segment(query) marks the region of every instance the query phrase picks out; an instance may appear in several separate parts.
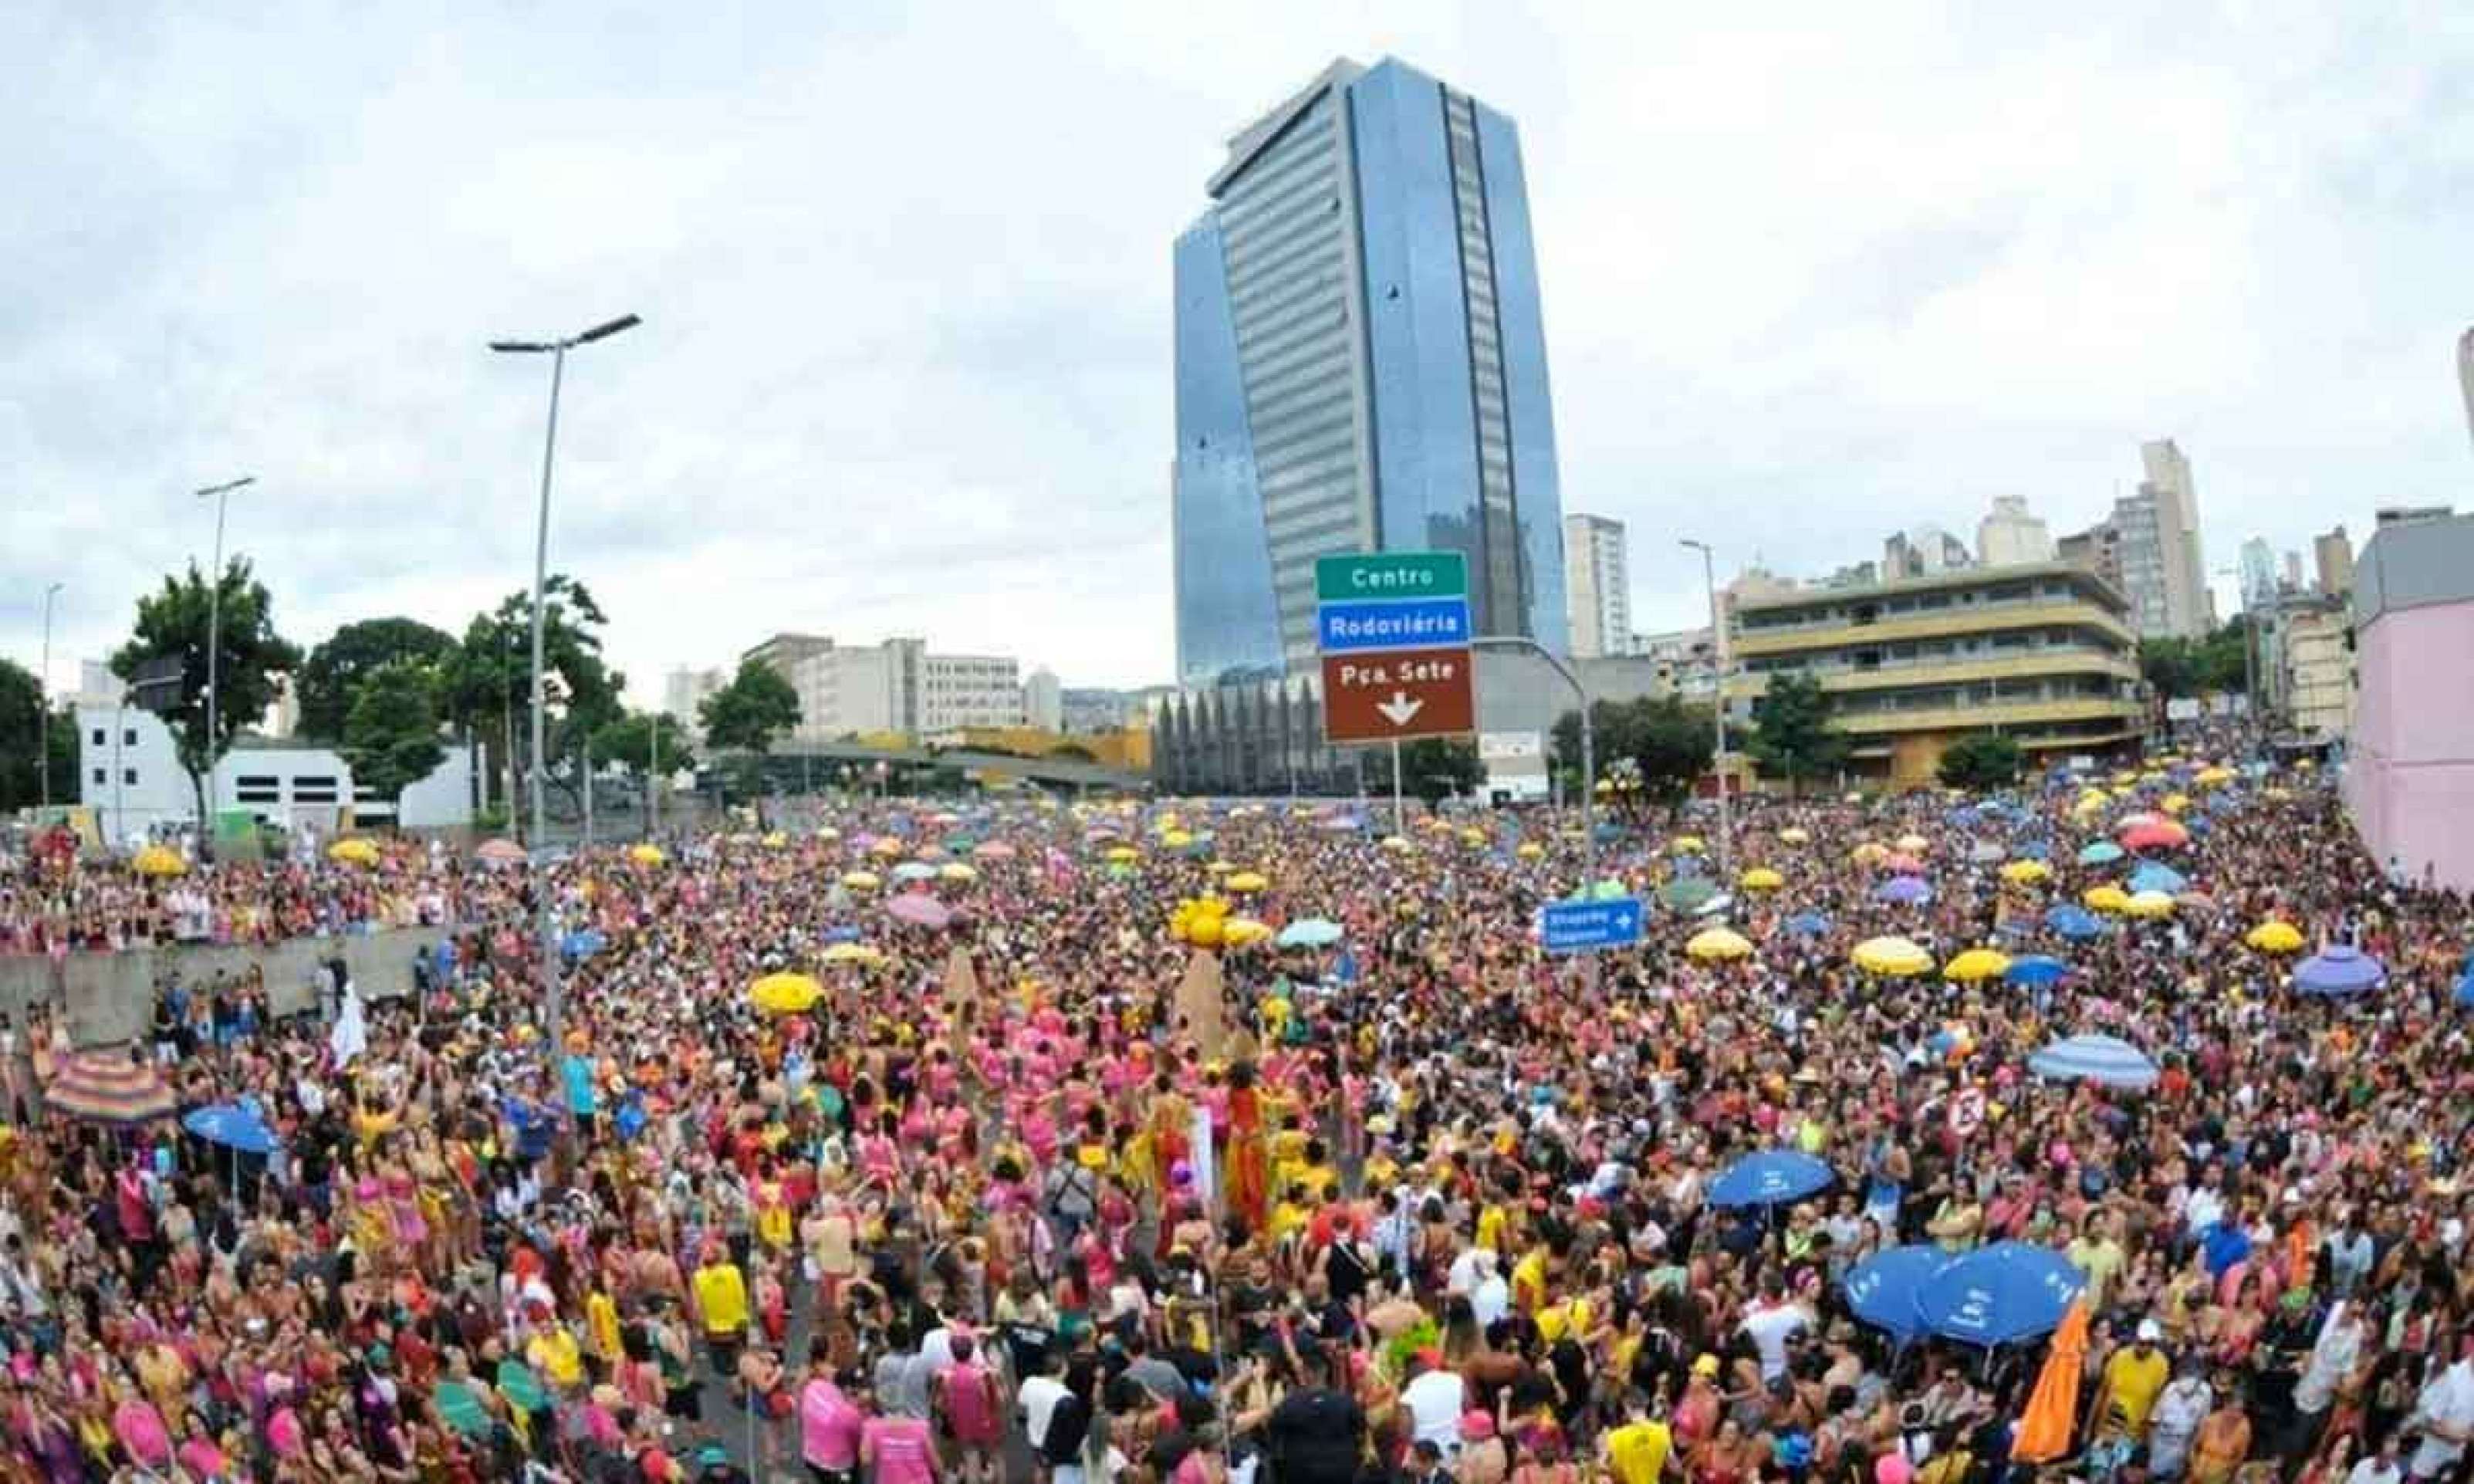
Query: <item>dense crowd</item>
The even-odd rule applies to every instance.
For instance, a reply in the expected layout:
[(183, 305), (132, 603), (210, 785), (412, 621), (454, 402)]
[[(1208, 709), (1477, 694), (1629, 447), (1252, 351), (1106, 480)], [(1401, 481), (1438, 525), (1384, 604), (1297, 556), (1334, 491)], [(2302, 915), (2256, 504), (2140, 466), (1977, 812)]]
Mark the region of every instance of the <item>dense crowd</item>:
[[(713, 1479), (1160, 1481), (1958, 1484), (2021, 1478), (2461, 1480), (2474, 1420), (2474, 1265), (2461, 1183), (2474, 1060), (2453, 992), (2468, 942), (2463, 900), (2389, 877), (2362, 853), (2321, 778), (2251, 772), (2203, 788), (2195, 761), (2096, 782), (2059, 780), (2008, 796), (1747, 801), (1724, 863), (1680, 835), (1710, 821), (1637, 811), (1601, 824), (1600, 870), (1656, 902), (1644, 945), (1583, 965), (1540, 952), (1537, 912), (1581, 885), (1577, 822), (1543, 810), (1419, 819), (1400, 837), (1349, 807), (847, 803), (821, 828), (582, 852), (539, 879), (405, 842), (377, 861), (209, 867), (152, 882), (105, 864), (19, 862), (0, 877), (0, 949), (162, 940), (203, 900), (210, 936), (247, 941), (371, 922), (452, 924), (403, 999), (344, 986), (316, 1015), (217, 1019), (207, 986), (169, 984), (155, 1042), (101, 1054), (158, 1064), (182, 1112), (243, 1105), (276, 1147), (258, 1155), (156, 1121), (118, 1125), (36, 1110), (0, 1142), (0, 1455), (21, 1479)], [(1906, 1242), (1958, 1253), (2007, 1239), (2059, 1250), (2084, 1281), (2085, 1346), (2062, 1447), (2013, 1456), (2048, 1357), (2041, 1334), (1988, 1350), (1859, 1322), (1843, 1283), (1871, 1255)], [(2185, 879), (2171, 912), (2064, 937), (2050, 911), (2141, 863), (2078, 864), (2132, 810), (2178, 817), (2189, 840), (2152, 853)], [(1944, 961), (1977, 945), (2061, 959), (2068, 971), (2037, 986), (1859, 971), (1854, 946), (1889, 933)], [(2265, 920), (2382, 960), (2386, 984), (2344, 998), (2298, 993), (2291, 955), (2246, 945)], [(2122, 1037), (2158, 1064), (2144, 1091), (2031, 1075), (2030, 1053), (2082, 1030)], [(1273, 932), (1325, 918), (1328, 945), (1197, 948), (1167, 931), (1177, 904), (1213, 893)], [(1784, 1147), (1826, 1161), (1832, 1182), (1795, 1203), (1719, 1204), (1710, 1186), (1744, 1156)], [(546, 888), (560, 923), (565, 1040), (551, 1047), (530, 907)], [(36, 1093), (68, 1058), (58, 1016), (3, 1059)], [(1723, 919), (1753, 952), (1705, 962), (1685, 945)], [(813, 975), (813, 1003), (760, 1003), (750, 987), (780, 974)], [(1928, 882), (1923, 900), (1884, 899), (1891, 873)], [(893, 911), (904, 895), (934, 895), (956, 917)]]

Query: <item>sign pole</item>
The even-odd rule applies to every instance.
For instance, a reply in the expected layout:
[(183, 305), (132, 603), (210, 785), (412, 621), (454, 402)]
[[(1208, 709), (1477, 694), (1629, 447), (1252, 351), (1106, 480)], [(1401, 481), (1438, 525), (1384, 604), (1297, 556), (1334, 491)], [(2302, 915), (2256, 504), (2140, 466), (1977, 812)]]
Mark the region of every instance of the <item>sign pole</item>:
[(1395, 835), (1405, 835), (1404, 809), (1402, 794), (1401, 765), (1401, 751), (1399, 742), (1395, 739), (1390, 742), (1393, 781), (1394, 831)]

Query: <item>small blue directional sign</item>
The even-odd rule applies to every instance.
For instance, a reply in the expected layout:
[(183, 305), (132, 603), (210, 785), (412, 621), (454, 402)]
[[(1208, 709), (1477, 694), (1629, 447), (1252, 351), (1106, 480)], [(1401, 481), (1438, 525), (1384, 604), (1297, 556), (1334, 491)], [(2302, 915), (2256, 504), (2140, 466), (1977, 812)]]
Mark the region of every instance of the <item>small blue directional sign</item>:
[(1597, 901), (1552, 902), (1543, 909), (1541, 924), (1542, 946), (1548, 953), (1576, 953), (1633, 946), (1641, 939), (1646, 913), (1645, 904), (1639, 899), (1628, 897)]
[(1322, 602), (1318, 610), (1320, 650), (1325, 654), (1370, 650), (1465, 646), (1470, 641), (1470, 612), (1466, 596), (1391, 601), (1380, 600)]

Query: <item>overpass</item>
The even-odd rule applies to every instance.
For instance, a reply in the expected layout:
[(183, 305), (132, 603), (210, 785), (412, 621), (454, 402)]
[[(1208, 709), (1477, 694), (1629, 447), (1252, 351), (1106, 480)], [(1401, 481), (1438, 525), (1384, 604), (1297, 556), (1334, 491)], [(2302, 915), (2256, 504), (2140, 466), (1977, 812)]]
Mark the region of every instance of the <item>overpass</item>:
[(986, 773), (1079, 792), (1087, 791), (1143, 791), (1151, 787), (1148, 775), (1074, 759), (1055, 757), (1031, 758), (963, 748), (941, 750), (878, 747), (861, 743), (790, 740), (777, 744), (764, 756), (765, 775), (795, 779), (805, 773), (811, 783), (833, 782), (846, 766), (872, 770), (880, 762), (892, 770), (908, 773), (947, 769)]

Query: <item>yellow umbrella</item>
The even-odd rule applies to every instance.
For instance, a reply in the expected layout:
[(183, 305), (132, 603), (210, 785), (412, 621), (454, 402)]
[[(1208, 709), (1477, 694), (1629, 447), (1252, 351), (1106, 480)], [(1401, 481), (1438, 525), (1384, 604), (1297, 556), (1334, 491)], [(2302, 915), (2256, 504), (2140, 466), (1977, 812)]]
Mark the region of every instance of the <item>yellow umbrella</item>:
[(822, 962), (831, 963), (854, 963), (865, 966), (877, 966), (886, 961), (882, 952), (867, 944), (857, 942), (841, 942), (828, 947), (821, 956)]
[(1899, 937), (1883, 937), (1866, 940), (1856, 948), (1852, 957), (1856, 966), (1867, 972), (1887, 977), (1909, 977), (1929, 971), (1934, 964), (1931, 956), (1912, 941)]
[(1920, 835), (1910, 833), (1901, 837), (1896, 843), (1900, 852), (1911, 855), (1920, 855), (1929, 848), (1929, 841)]
[(1878, 841), (1868, 840), (1857, 844), (1851, 853), (1851, 858), (1855, 864), (1866, 866), (1876, 865), (1886, 860), (1890, 853), (1888, 847)]
[(1272, 937), (1273, 932), (1268, 925), (1256, 919), (1241, 917), (1223, 919), (1220, 930), (1221, 939), (1225, 945), (1233, 948), (1244, 948)]
[(827, 841), (837, 841), (841, 837), (841, 833), (838, 829), (829, 826), (819, 828), (816, 832), (816, 839)]
[(2041, 861), (2030, 859), (2011, 861), (2002, 866), (2000, 873), (2003, 880), (2018, 885), (2027, 885), (2043, 882), (2050, 879), (2051, 873), (2049, 865)]
[(354, 838), (333, 841), (327, 853), (330, 859), (337, 862), (374, 867), (379, 862), (380, 854), (376, 844), (367, 839)]
[(1258, 892), (1267, 888), (1269, 884), (1267, 877), (1259, 871), (1249, 870), (1236, 872), (1227, 876), (1225, 884), (1228, 890), (1239, 892)]
[(647, 843), (640, 843), (631, 847), (628, 853), (631, 860), (637, 864), (647, 866), (658, 866), (667, 863), (667, 855), (660, 847)]
[(877, 889), (883, 883), (877, 873), (863, 870), (853, 870), (844, 873), (840, 879), (840, 885), (849, 889), (864, 891)]
[(1782, 873), (1770, 867), (1760, 866), (1745, 870), (1739, 878), (1739, 887), (1749, 890), (1775, 890), (1783, 888), (1786, 884)]
[(1162, 832), (1161, 839), (1164, 846), (1175, 849), (1180, 849), (1190, 846), (1194, 840), (1191, 833), (1180, 829), (1172, 829)]
[(2171, 914), (2175, 909), (2175, 899), (2162, 890), (2144, 890), (2131, 895), (2122, 903), (2121, 910), (2124, 914), (2139, 918), (2160, 918)]
[(1686, 945), (1686, 954), (1697, 961), (1717, 961), (1738, 960), (1750, 956), (1754, 946), (1739, 934), (1722, 927), (1712, 927), (1695, 935)]
[(980, 880), (980, 872), (970, 864), (959, 862), (950, 862), (940, 866), (938, 873), (940, 879), (949, 882), (968, 884)]
[(1706, 844), (1702, 838), (1695, 835), (1685, 834), (1674, 837), (1670, 843), (1671, 852), (1678, 855), (1692, 854), (1701, 854), (1706, 852)]
[(898, 839), (890, 837), (877, 839), (870, 847), (871, 853), (878, 857), (887, 859), (899, 858), (906, 853), (906, 845)]
[(1464, 829), (1459, 832), (1459, 837), (1464, 843), (1472, 846), (1483, 846), (1489, 839), (1485, 831), (1472, 827)]
[(1518, 858), (1525, 860), (1534, 860), (1541, 858), (1544, 852), (1542, 846), (1534, 841), (1524, 841), (1516, 847), (1516, 853)]
[(2130, 897), (2121, 887), (2110, 884), (2104, 884), (2088, 889), (2082, 896), (2082, 902), (2088, 908), (2098, 912), (2118, 913), (2126, 910)]
[(1779, 838), (1782, 842), (1801, 845), (1809, 841), (1809, 832), (1799, 826), (1791, 826), (1779, 831)]
[(1942, 976), (1945, 980), (1961, 983), (1975, 983), (2002, 976), (2008, 970), (2010, 961), (2006, 956), (1993, 949), (1979, 947), (1967, 950), (1954, 957), (1943, 966)]
[(784, 972), (764, 976), (752, 983), (749, 991), (750, 1002), (760, 1010), (774, 1015), (801, 1014), (807, 1012), (823, 993), (823, 987), (817, 980), (805, 974)]
[(2299, 951), (2305, 944), (2304, 936), (2290, 922), (2272, 918), (2262, 921), (2245, 936), (2247, 945), (2260, 951), (2278, 954), (2290, 954)]
[(1140, 860), (1140, 851), (1130, 846), (1116, 846), (1105, 852), (1104, 859), (1112, 864), (1130, 864)]
[(2193, 781), (2195, 786), (2203, 788), (2216, 788), (2234, 781), (2237, 776), (2233, 769), (2220, 766), (2210, 766), (2195, 775)]
[(762, 843), (766, 849), (779, 850), (786, 848), (788, 843), (788, 838), (787, 834), (777, 831), (769, 833), (763, 837)]
[(2168, 815), (2178, 815), (2184, 812), (2190, 807), (2191, 801), (2186, 793), (2174, 792), (2167, 795), (2161, 802), (2160, 808)]
[(182, 875), (188, 870), (187, 864), (177, 851), (161, 844), (151, 844), (140, 849), (132, 860), (132, 868), (141, 875), (166, 877)]
[(1207, 872), (1213, 875), (1225, 875), (1237, 869), (1233, 864), (1225, 860), (1214, 860), (1207, 864), (1206, 868)]
[(1415, 849), (1413, 842), (1403, 836), (1394, 835), (1384, 839), (1382, 844), (1385, 849), (1399, 853), (1406, 853)]

